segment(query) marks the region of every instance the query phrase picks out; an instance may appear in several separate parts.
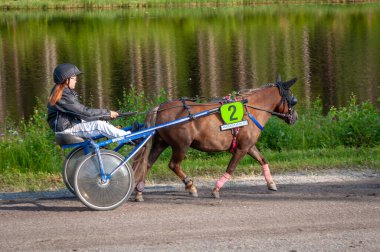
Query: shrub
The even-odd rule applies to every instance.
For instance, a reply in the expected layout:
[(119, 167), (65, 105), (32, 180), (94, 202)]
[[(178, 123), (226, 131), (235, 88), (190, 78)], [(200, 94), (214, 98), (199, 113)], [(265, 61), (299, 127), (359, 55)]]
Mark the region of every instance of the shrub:
[(359, 105), (357, 104), (355, 96), (352, 96), (349, 105), (340, 109), (332, 108), (329, 113), (329, 116), (335, 119), (334, 124), (335, 122), (336, 136), (342, 145), (350, 147), (358, 147), (365, 146), (372, 147), (378, 145), (380, 141), (380, 116), (373, 105), (369, 102), (365, 102)]
[(337, 146), (356, 147), (367, 146), (369, 147), (378, 146), (380, 142), (380, 117), (374, 106), (369, 102), (364, 102), (358, 106), (356, 99), (353, 95), (348, 106), (339, 109), (332, 107), (326, 116), (323, 115), (321, 102), (318, 98), (310, 107), (304, 109), (299, 112), (299, 118), (295, 125), (290, 126), (286, 125), (283, 121), (276, 118), (271, 118), (265, 127), (260, 140), (258, 144), (259, 148), (264, 148), (278, 151), (287, 150), (303, 150), (321, 148), (336, 148)]
[(4, 132), (4, 136), (0, 141), (0, 172), (5, 170), (16, 169), (22, 172), (56, 172), (60, 170), (63, 156), (60, 154), (59, 149), (54, 142), (54, 135), (48, 126), (46, 119), (46, 107), (39, 100), (32, 116), (29, 120), (22, 120), (16, 128), (15, 123), (13, 123), (8, 121), (1, 130)]

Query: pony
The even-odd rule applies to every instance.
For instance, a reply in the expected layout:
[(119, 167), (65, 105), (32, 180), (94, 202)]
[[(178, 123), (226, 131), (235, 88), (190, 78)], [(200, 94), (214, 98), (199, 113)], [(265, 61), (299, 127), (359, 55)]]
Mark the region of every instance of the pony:
[[(211, 195), (219, 199), (221, 189), (233, 173), (240, 160), (247, 154), (260, 163), (268, 189), (276, 192), (277, 188), (271, 175), (268, 163), (256, 146), (262, 130), (272, 115), (279, 117), (288, 124), (294, 124), (298, 117), (297, 113), (294, 109), (298, 99), (292, 94), (290, 88), (297, 80), (296, 78), (283, 82), (278, 78), (275, 83), (271, 83), (259, 88), (239, 91), (237, 97), (243, 102), (244, 110), (243, 119), (247, 121), (248, 125), (230, 130), (220, 130), (223, 120), (220, 113), (215, 113), (203, 118), (199, 118), (177, 125), (158, 129), (152, 140), (137, 155), (132, 165), (135, 175), (136, 186), (135, 191), (135, 201), (144, 201), (142, 193), (144, 189), (146, 175), (160, 155), (166, 148), (171, 147), (172, 155), (168, 166), (183, 182), (187, 191), (194, 197), (199, 196), (194, 181), (181, 170), (181, 163), (190, 147), (205, 152), (231, 151), (232, 156), (225, 172), (216, 182)], [(221, 101), (217, 102), (199, 103), (183, 99), (164, 103), (150, 111), (145, 121), (145, 126), (147, 127), (172, 121), (181, 118), (209, 109), (214, 109), (221, 106)]]

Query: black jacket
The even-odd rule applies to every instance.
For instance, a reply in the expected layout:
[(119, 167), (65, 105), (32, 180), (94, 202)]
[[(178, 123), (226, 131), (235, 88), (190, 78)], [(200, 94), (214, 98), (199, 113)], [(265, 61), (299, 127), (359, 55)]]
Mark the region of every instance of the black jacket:
[[(61, 99), (52, 107), (49, 102), (47, 106), (48, 110), (48, 115), (47, 120), (50, 127), (54, 132), (60, 132), (77, 124), (82, 122), (82, 120), (90, 121), (93, 120), (106, 118), (110, 116), (110, 111), (106, 109), (101, 109), (89, 108), (85, 106), (79, 102), (78, 95), (75, 91), (70, 89), (66, 87), (63, 91)], [(52, 93), (55, 88), (54, 86)]]

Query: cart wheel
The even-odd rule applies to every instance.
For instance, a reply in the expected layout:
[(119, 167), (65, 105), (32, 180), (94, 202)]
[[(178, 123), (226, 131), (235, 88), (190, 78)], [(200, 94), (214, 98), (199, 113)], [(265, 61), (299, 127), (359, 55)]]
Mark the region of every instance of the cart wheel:
[[(117, 172), (115, 172), (112, 176), (105, 184), (101, 183), (100, 178), (100, 170), (98, 161), (98, 157), (96, 153), (87, 154), (76, 171), (74, 180), (75, 192), (79, 199), (88, 207), (94, 210), (110, 210), (116, 208), (125, 202), (129, 197), (132, 192), (134, 181), (133, 171), (129, 163), (124, 164)], [(110, 173), (125, 159), (122, 155), (116, 152), (109, 150), (105, 150), (101, 149), (100, 153), (106, 175)]]
[(74, 180), (76, 169), (83, 159), (85, 155), (84, 148), (82, 147), (77, 147), (72, 150), (65, 159), (62, 168), (62, 174), (63, 180), (68, 190), (74, 194), (75, 194), (74, 184)]

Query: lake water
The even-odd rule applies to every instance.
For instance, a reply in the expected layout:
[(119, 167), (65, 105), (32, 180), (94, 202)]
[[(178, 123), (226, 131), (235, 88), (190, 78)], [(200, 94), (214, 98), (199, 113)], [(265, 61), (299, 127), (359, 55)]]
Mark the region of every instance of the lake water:
[(166, 89), (172, 99), (184, 96), (190, 97), (198, 95), (209, 97), (221, 96), (242, 89), (259, 87), (274, 80), (278, 72), (285, 79), (298, 77), (299, 81), (292, 89), (300, 101), (299, 106), (308, 106), (316, 97), (320, 97), (325, 109), (347, 105), (351, 95), (355, 95), (358, 101), (370, 100), (378, 105), (380, 78), (380, 4), (369, 5), (273, 6), (222, 8), (157, 9), (88, 11), (76, 10), (47, 12), (1, 12), (0, 19), (0, 123), (8, 116), (16, 120), (30, 115), (38, 98), (45, 103), (52, 84), (52, 71), (57, 64), (67, 62), (75, 63), (85, 74), (81, 76), (76, 88), (86, 104), (117, 109), (117, 100), (121, 99), (123, 90), (128, 91), (132, 86), (145, 92), (147, 96), (158, 94), (162, 88)]

